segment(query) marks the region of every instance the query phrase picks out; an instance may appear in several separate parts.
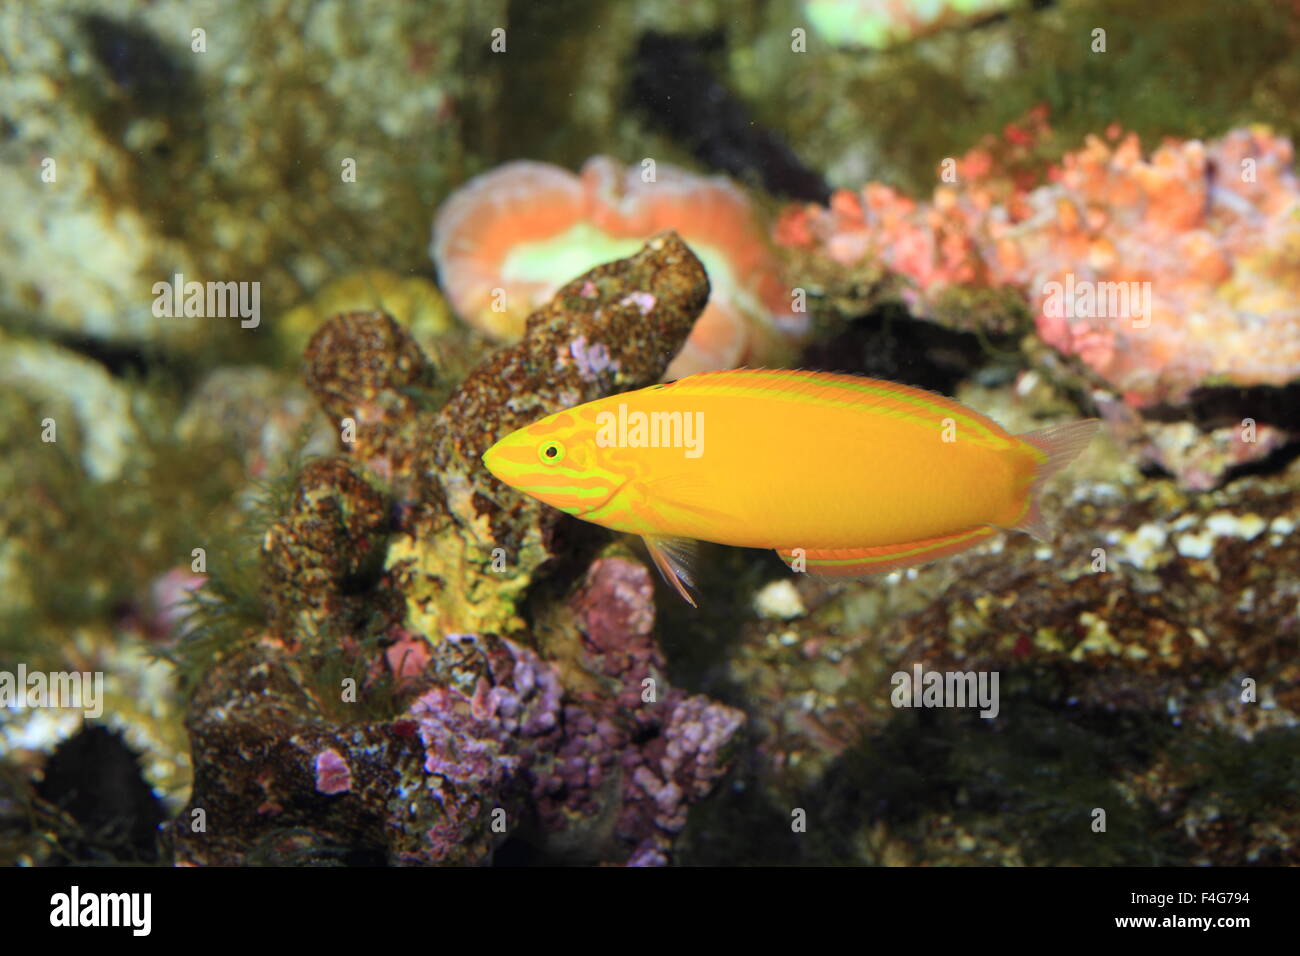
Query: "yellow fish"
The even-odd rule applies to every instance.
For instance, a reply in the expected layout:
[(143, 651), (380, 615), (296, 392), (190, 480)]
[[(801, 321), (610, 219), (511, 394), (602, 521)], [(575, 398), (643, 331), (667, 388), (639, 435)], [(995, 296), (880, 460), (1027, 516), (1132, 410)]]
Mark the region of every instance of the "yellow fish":
[(1046, 531), (1034, 499), (1040, 482), (1068, 465), (1090, 441), (1099, 422), (1093, 418), (1014, 436), (983, 415), (935, 393), (885, 381), (819, 372), (747, 369), (700, 374), (587, 403), (547, 417), (502, 438), (482, 456), (488, 471), (511, 487), (573, 515), (614, 530), (642, 536), (665, 579), (693, 606), (691, 560), (696, 540), (774, 550), (794, 569), (845, 577), (895, 570), (957, 553), (1007, 528), (1045, 537)]

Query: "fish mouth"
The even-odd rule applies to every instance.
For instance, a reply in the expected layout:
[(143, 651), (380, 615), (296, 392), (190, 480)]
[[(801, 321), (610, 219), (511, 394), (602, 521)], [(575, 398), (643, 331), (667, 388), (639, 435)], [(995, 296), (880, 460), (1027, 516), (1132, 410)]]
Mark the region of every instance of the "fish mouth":
[(497, 441), (486, 450), (479, 458), (486, 470), (498, 480), (508, 485), (514, 486), (508, 475), (509, 467), (502, 453), (508, 441), (508, 436)]

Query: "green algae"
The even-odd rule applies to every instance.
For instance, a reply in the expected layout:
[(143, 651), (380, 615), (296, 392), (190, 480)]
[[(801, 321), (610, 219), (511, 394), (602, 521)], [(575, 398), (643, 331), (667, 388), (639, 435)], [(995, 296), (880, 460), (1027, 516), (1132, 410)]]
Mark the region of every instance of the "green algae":
[(41, 453), (26, 456), (21, 478), (5, 494), (5, 538), (24, 550), (23, 574), (31, 591), (24, 622), (0, 627), (3, 653), (25, 659), (48, 660), (67, 635), (85, 627), (97, 628), (140, 599), (141, 585), (178, 564), (189, 564), (192, 549), (208, 542), (213, 529), (205, 526), (198, 516), (212, 514), (213, 507), (230, 499), (239, 477), (223, 463), (232, 458), (225, 449), (181, 444), (169, 434), (167, 416), (178, 407), (154, 382), (147, 389), (159, 400), (154, 413), (143, 404), (137, 407), (143, 447), (135, 448), (123, 474), (114, 482), (89, 481), (75, 456), (82, 440), (75, 423), (60, 417), (58, 442), (39, 443), (39, 424), (46, 411), (11, 394), (15, 414), (3, 420), (24, 431), (22, 445), (37, 444)]
[(243, 647), (270, 616), (263, 590), (263, 565), (260, 555), (260, 545), (271, 526), (289, 512), (299, 475), (310, 459), (305, 454), (307, 435), (305, 430), (291, 447), (285, 460), (272, 467), (271, 476), (251, 483), (244, 510), (224, 531), (211, 539), (203, 588), (191, 593), (185, 603), (181, 639), (173, 646), (159, 646), (156, 653), (176, 666), (183, 688), (190, 692), (204, 672), (217, 661)]

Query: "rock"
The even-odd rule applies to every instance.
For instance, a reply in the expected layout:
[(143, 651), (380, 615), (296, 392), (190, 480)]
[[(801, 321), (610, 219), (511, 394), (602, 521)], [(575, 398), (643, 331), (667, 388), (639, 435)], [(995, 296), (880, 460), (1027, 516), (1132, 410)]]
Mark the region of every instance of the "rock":
[[(523, 341), (492, 356), (470, 374), (439, 413), (418, 398), (429, 367), (409, 334), (383, 313), (344, 313), (321, 326), (307, 347), (307, 382), (332, 417), (355, 421), (355, 442), (343, 442), (344, 455), (314, 460), (299, 473), (289, 512), (272, 525), (263, 542), (266, 620), (212, 664), (195, 694), (187, 719), (195, 761), (195, 792), (172, 829), (179, 863), (226, 864), (307, 859), (401, 863), (486, 863), (509, 842), (550, 860), (667, 862), (690, 805), (703, 798), (726, 772), (742, 713), (668, 686), (654, 635), (653, 587), (646, 566), (618, 553), (596, 556), (577, 585), (537, 573), (562, 553), (555, 544), (564, 520), (493, 482), (478, 457), (496, 438), (531, 419), (583, 400), (656, 381), (707, 300), (708, 282), (698, 261), (674, 235), (666, 233), (629, 259), (601, 266), (571, 282), (531, 318)], [(570, 345), (580, 338), (609, 358), (597, 371), (576, 361)], [(533, 620), (546, 622), (530, 634), (518, 605), (535, 582)], [(640, 291), (655, 297), (648, 315), (634, 301)]]

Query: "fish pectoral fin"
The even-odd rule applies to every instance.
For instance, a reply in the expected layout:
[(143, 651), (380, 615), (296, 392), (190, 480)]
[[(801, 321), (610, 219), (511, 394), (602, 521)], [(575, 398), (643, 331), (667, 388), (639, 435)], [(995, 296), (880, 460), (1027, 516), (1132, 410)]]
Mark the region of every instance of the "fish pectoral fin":
[(777, 549), (777, 553), (786, 564), (796, 570), (800, 570), (799, 563), (801, 557), (804, 571), (825, 577), (859, 577), (906, 568), (963, 551), (1000, 532), (998, 528), (985, 525), (964, 529), (951, 535), (884, 546), (842, 549), (807, 549), (787, 548)]
[(643, 536), (650, 555), (665, 580), (693, 607), (699, 606), (687, 589), (694, 587), (694, 573), (692, 567), (694, 561), (698, 543), (692, 539), (662, 536)]
[(646, 480), (641, 485), (642, 492), (660, 507), (667, 507), (708, 519), (734, 520), (734, 516), (716, 507), (716, 503), (731, 500), (729, 496), (722, 494), (716, 484), (700, 475), (687, 473), (677, 473), (665, 477)]

